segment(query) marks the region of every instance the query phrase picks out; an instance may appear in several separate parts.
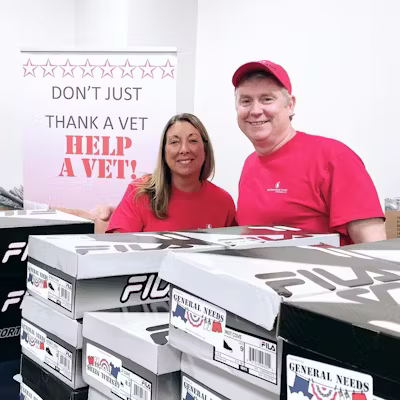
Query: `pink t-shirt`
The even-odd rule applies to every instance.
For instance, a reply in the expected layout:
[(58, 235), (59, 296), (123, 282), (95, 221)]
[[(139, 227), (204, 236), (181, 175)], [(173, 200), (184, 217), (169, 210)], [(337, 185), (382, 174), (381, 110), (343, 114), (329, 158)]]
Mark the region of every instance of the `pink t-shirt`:
[(231, 226), (235, 223), (235, 206), (232, 198), (227, 192), (208, 181), (203, 183), (199, 192), (185, 192), (181, 191), (175, 187), (172, 188), (168, 209), (168, 217), (165, 219), (160, 219), (155, 216), (151, 210), (149, 200), (147, 195), (143, 195), (135, 199), (135, 195), (137, 190), (137, 182), (132, 182), (129, 186), (122, 200), (112, 215), (107, 231), (110, 232), (156, 232), (170, 230), (174, 231), (211, 228)]
[(275, 152), (262, 156), (252, 153), (245, 162), (240, 179), (237, 218), (238, 225), (283, 225), (297, 227), (313, 233), (340, 232), (342, 245), (352, 243), (347, 231), (346, 224), (354, 220), (383, 217), (383, 213), (375, 187), (360, 158), (344, 144), (336, 140), (297, 132), (296, 136)]

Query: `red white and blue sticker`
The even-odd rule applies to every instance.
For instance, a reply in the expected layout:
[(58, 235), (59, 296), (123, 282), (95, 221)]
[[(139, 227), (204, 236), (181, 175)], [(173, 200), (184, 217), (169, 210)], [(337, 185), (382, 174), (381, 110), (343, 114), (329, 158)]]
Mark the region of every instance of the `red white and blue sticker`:
[(175, 288), (172, 291), (170, 320), (172, 325), (212, 345), (217, 348), (222, 348), (224, 341), (224, 335), (226, 323), (226, 311), (214, 305)]
[(48, 298), (48, 287), (49, 273), (43, 269), (38, 267), (28, 261), (27, 266), (27, 288), (38, 295), (46, 299)]
[(111, 389), (119, 387), (118, 379), (118, 375), (120, 374), (122, 366), (122, 361), (118, 358), (99, 348), (87, 342), (86, 353), (86, 358), (85, 362), (86, 366), (86, 373), (93, 378), (99, 381)]
[(21, 319), (21, 346), (30, 353), (37, 357), (40, 361), (54, 369), (58, 373), (72, 381), (72, 367), (74, 362), (72, 353), (54, 341), (47, 337), (46, 333), (42, 331), (24, 319)]
[(355, 371), (346, 369), (304, 358), (287, 355), (287, 400), (304, 400), (306, 397), (309, 400), (373, 400), (373, 380), (372, 376)]
[(59, 306), (68, 310), (68, 311), (72, 311), (72, 284), (66, 281), (29, 262), (27, 263), (27, 289), (47, 300), (49, 300), (55, 303)]
[(122, 361), (117, 357), (87, 342), (86, 353), (86, 373), (90, 376), (109, 388), (112, 393), (123, 399), (132, 400), (151, 400), (152, 396), (152, 384), (138, 375), (128, 370), (122, 366)]

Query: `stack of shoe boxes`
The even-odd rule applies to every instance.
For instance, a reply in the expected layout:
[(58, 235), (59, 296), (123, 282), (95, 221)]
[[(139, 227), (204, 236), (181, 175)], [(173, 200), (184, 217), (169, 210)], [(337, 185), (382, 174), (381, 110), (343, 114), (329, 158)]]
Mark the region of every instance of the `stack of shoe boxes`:
[[(310, 399), (365, 400), (398, 400), (400, 391), (400, 370), (398, 361), (400, 357), (400, 282), (395, 279), (400, 270), (400, 238), (386, 241), (353, 245), (342, 248), (355, 256), (363, 256), (365, 261), (364, 277), (376, 277), (366, 285), (327, 293), (316, 296), (290, 300), (282, 306), (279, 333), (283, 343), (283, 353), (281, 399), (293, 400), (306, 397)], [(383, 264), (371, 263), (373, 257), (392, 262), (385, 268)]]
[[(305, 245), (316, 245), (322, 243), (338, 244), (338, 235), (311, 235), (294, 228), (277, 227), (265, 228), (236, 228), (203, 231), (98, 235), (82, 235), (31, 237), (28, 263), (27, 286), (32, 298), (26, 300), (26, 312), (24, 306), (22, 340), (24, 356), (30, 358), (38, 368), (56, 378), (60, 384), (69, 386), (71, 396), (78, 396), (91, 385), (90, 396), (104, 396), (110, 399), (134, 397), (140, 400), (175, 399), (181, 395), (180, 362), (180, 352), (167, 344), (154, 342), (154, 338), (166, 337), (169, 318), (168, 314), (134, 313), (111, 313), (98, 311), (158, 302), (169, 299), (170, 285), (157, 276), (162, 262), (168, 253), (182, 253), (188, 254), (215, 250), (289, 246), (298, 243)], [(255, 393), (261, 389), (254, 387)]]
[[(398, 285), (400, 280), (400, 269), (398, 265), (389, 261), (338, 248), (328, 247), (303, 246), (286, 248), (264, 248), (240, 250), (220, 250), (197, 254), (170, 253), (165, 259), (160, 274), (161, 278), (171, 283), (170, 308), (170, 329), (169, 340), (171, 345), (182, 352), (182, 399), (189, 400), (210, 396), (221, 399), (278, 399), (281, 394), (281, 372), (283, 343), (278, 334), (278, 322), (290, 321), (290, 316), (279, 315), (281, 307), (289, 301), (300, 302), (305, 298), (322, 298), (331, 294), (369, 286)], [(324, 335), (324, 324), (310, 324), (309, 328), (316, 330), (315, 335)], [(329, 337), (340, 337), (339, 332), (331, 329)], [(330, 344), (332, 353), (342, 341)], [(310, 399), (330, 398), (322, 396)], [(296, 336), (296, 328), (291, 331)]]
[[(143, 304), (156, 305), (168, 299), (169, 285), (158, 278), (158, 272), (162, 259), (168, 250), (179, 251), (198, 251), (223, 248), (223, 245), (210, 243), (178, 233), (156, 234), (73, 235), (61, 236), (31, 236), (29, 240), (29, 251), (26, 284), (30, 296), (24, 301), (21, 337), (23, 360), (29, 358), (29, 366), (51, 376), (58, 385), (58, 391), (62, 392), (67, 384), (70, 399), (88, 395), (87, 384), (83, 379), (82, 370), (87, 364), (82, 365), (82, 352), (86, 353), (82, 343), (82, 323), (84, 314), (92, 311), (124, 309)], [(28, 381), (25, 385), (44, 400), (54, 399), (54, 395), (44, 392), (39, 384)], [(141, 315), (131, 313), (130, 324), (140, 323)], [(109, 318), (130, 314), (111, 312)], [(110, 342), (119, 342), (114, 336), (109, 336)], [(26, 368), (22, 370), (22, 380), (26, 379), (24, 375)]]
[(54, 210), (41, 210), (27, 211), (22, 210), (18, 211), (8, 211), (0, 212), (0, 315), (0, 399), (17, 399), (19, 391), (18, 383), (13, 380), (13, 376), (19, 373), (20, 356), (21, 352), (20, 339), (21, 312), (20, 308), (21, 302), (25, 293), (26, 283), (28, 240), (29, 235), (64, 234), (72, 233), (83, 234), (94, 232), (94, 224), (90, 221)]

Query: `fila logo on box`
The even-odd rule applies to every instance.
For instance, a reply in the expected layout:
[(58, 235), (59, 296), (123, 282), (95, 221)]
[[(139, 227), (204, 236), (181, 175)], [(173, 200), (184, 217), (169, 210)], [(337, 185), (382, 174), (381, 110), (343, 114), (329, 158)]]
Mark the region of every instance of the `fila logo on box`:
[(156, 345), (164, 345), (168, 343), (169, 325), (170, 324), (165, 324), (163, 325), (159, 325), (146, 328), (147, 333), (148, 332), (155, 332), (150, 334), (150, 337)]
[(1, 312), (6, 312), (8, 309), (10, 305), (15, 304), (17, 305), (20, 304), (23, 298), (25, 291), (26, 290), (22, 290), (18, 291), (14, 291), (9, 293), (1, 309)]
[(140, 298), (143, 302), (149, 299), (154, 300), (158, 300), (167, 299), (169, 296), (169, 289), (170, 285), (166, 282), (160, 279), (157, 273), (152, 273), (150, 274), (134, 275), (129, 278), (127, 283), (121, 295), (120, 300), (121, 303), (126, 303), (129, 299), (131, 294), (140, 293)]
[[(273, 271), (254, 275), (258, 279), (265, 280), (265, 284), (269, 286), (280, 295), (287, 298), (293, 296), (295, 290), (291, 287), (297, 287), (300, 292), (302, 285), (315, 286), (332, 291), (339, 289), (359, 287), (372, 285), (375, 281), (382, 282), (392, 282), (400, 280), (400, 271), (392, 271), (394, 268), (389, 264), (375, 264), (367, 261), (373, 260), (373, 258), (356, 253), (335, 248), (331, 249), (321, 247), (307, 246), (299, 246), (299, 248), (308, 249), (317, 252), (324, 252), (334, 256), (341, 257), (362, 259), (366, 261), (364, 264), (360, 263), (355, 268), (350, 265), (324, 269), (324, 265), (313, 264), (317, 267), (307, 269), (304, 265), (296, 271), (291, 270), (287, 271)], [(336, 273), (335, 268), (339, 268), (341, 273)], [(348, 276), (348, 280), (343, 278), (344, 275)]]
[[(211, 245), (208, 242), (195, 238), (176, 233), (164, 233), (150, 234), (146, 233), (142, 235), (138, 234), (129, 234), (124, 238), (119, 236), (118, 239), (119, 244), (108, 244), (100, 243), (96, 244), (96, 241), (104, 241), (95, 236), (93, 242), (84, 246), (75, 246), (76, 253), (80, 255), (86, 255), (92, 252), (100, 253), (120, 253), (142, 251), (164, 250), (177, 249), (190, 249), (199, 248)], [(126, 242), (123, 244), (119, 242)]]
[[(5, 264), (9, 259), (9, 258), (13, 256), (17, 256), (22, 254), (21, 261), (26, 261), (28, 253), (28, 247), (26, 242), (14, 242), (9, 245), (7, 250), (2, 259), (2, 263)], [(23, 252), (24, 247), (25, 251)]]
[(20, 326), (16, 326), (14, 327), (0, 328), (0, 339), (8, 339), (6, 338), (16, 337), (20, 336), (20, 331), (21, 327)]

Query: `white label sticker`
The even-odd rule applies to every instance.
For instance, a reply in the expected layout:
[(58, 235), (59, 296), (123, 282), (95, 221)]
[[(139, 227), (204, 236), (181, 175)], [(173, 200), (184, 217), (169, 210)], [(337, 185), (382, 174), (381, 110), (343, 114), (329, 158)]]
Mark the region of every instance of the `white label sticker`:
[(27, 264), (27, 288), (33, 292), (46, 299), (50, 300), (69, 311), (72, 311), (72, 284), (62, 279), (55, 276), (43, 269), (29, 262)]
[(28, 386), (22, 382), (20, 384), (20, 400), (42, 400), (42, 398), (38, 395)]
[(72, 369), (73, 357), (72, 353), (52, 340), (48, 338), (46, 340), (46, 356), (45, 363), (47, 364), (64, 376), (71, 380), (72, 380)]
[(215, 349), (214, 354), (214, 360), (221, 362), (234, 368), (277, 385), (277, 344), (273, 342), (262, 339), (227, 328), (225, 329), (224, 344), (222, 349)]
[(226, 311), (194, 296), (173, 288), (172, 292), (170, 320), (172, 325), (218, 348), (222, 348), (223, 344), (226, 320)]
[(67, 378), (72, 381), (72, 369), (73, 357), (72, 353), (49, 338), (48, 338), (46, 334), (22, 318), (21, 325), (21, 346), (36, 356), (42, 362), (48, 365), (56, 371)]
[(372, 376), (358, 372), (303, 358), (290, 355), (287, 355), (287, 400), (302, 400), (306, 397), (310, 400), (332, 400), (336, 399), (353, 400), (373, 400), (373, 381)]
[(45, 358), (46, 334), (40, 330), (35, 327), (24, 319), (21, 319), (21, 346), (28, 351), (38, 358), (42, 362), (44, 362)]
[(48, 298), (48, 280), (49, 276), (48, 272), (43, 269), (38, 267), (30, 262), (27, 262), (27, 288), (33, 292), (46, 299)]
[(54, 302), (69, 311), (72, 311), (72, 285), (68, 282), (49, 273), (48, 292), (48, 299)]
[(208, 390), (203, 387), (185, 376), (183, 376), (182, 379), (181, 395), (183, 400), (198, 400), (202, 399), (213, 400), (221, 400), (221, 398), (215, 395)]
[(111, 389), (112, 392), (123, 399), (128, 400), (151, 400), (152, 388), (152, 384), (139, 376), (123, 367), (117, 376), (118, 388), (115, 387)]
[(86, 353), (86, 358), (85, 362), (86, 366), (86, 373), (93, 378), (99, 381), (111, 389), (119, 389), (118, 375), (121, 373), (122, 364), (121, 360), (105, 351), (100, 349), (93, 345), (87, 342)]

